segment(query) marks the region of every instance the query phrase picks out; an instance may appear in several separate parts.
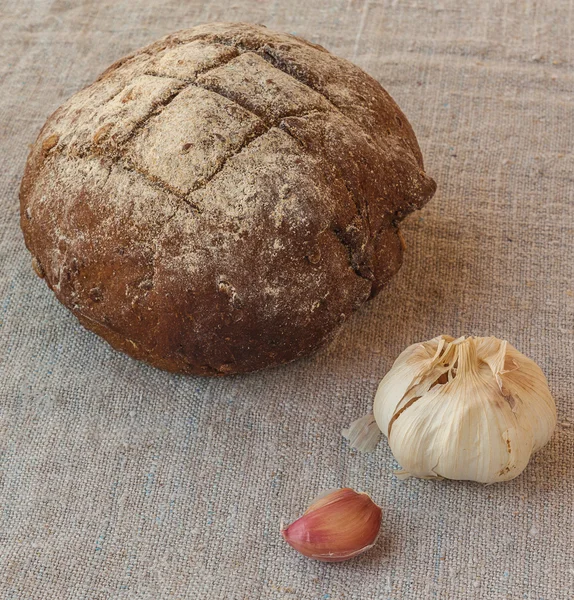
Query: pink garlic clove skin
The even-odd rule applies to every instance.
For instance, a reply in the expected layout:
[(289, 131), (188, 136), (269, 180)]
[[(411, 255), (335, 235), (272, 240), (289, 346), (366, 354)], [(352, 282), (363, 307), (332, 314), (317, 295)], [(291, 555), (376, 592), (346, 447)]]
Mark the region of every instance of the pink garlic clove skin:
[(281, 532), (287, 543), (300, 553), (307, 557), (327, 562), (341, 562), (352, 558), (370, 549), (374, 544), (380, 529), (382, 514), (381, 508), (373, 502), (368, 494), (356, 492), (350, 488), (343, 488), (329, 493), (312, 503), (304, 514)]

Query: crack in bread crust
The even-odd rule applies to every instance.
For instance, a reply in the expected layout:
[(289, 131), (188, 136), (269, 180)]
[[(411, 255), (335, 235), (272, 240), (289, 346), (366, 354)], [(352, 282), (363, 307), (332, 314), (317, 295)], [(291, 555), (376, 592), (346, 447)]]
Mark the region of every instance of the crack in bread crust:
[[(343, 114), (339, 107), (328, 97), (321, 91), (311, 86), (305, 81), (297, 77), (291, 72), (286, 69), (279, 68), (276, 58), (268, 51), (267, 43), (263, 45), (263, 52), (260, 48), (252, 49), (243, 47), (239, 44), (234, 44), (225, 39), (215, 39), (210, 43), (224, 45), (237, 50), (239, 54), (254, 52), (266, 61), (270, 66), (293, 79), (310, 90), (320, 95), (331, 106), (333, 110)], [(173, 79), (178, 79), (188, 84), (193, 84), (215, 93), (218, 93), (229, 100), (234, 101), (237, 100), (210, 87), (202, 86), (196, 82), (197, 76), (201, 75), (225, 65), (238, 56), (233, 56), (228, 60), (199, 72), (195, 76), (188, 78), (183, 78), (173, 77), (166, 74), (157, 72), (146, 72), (145, 74), (150, 76)], [(362, 128), (362, 125), (353, 120), (354, 125)], [(184, 45), (191, 42), (185, 42), (177, 45)], [(245, 110), (249, 109), (242, 105)], [(293, 115), (284, 115), (288, 117)]]

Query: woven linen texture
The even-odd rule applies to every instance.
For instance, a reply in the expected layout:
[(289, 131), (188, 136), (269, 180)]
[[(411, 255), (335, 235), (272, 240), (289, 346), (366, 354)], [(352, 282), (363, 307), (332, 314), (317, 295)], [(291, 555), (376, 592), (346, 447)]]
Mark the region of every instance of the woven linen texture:
[[(0, 12), (0, 597), (12, 600), (196, 599), (393, 600), (430, 598), (560, 600), (574, 597), (574, 58), (573, 1), (523, 1), (271, 0), (186, 1), (116, 0), (2, 0)], [(424, 210), (409, 217), (402, 228), (408, 248), (402, 270), (379, 297), (350, 319), (334, 342), (312, 357), (262, 373), (227, 379), (204, 379), (166, 374), (120, 355), (77, 323), (32, 271), (19, 227), (18, 188), (29, 147), (48, 115), (115, 60), (171, 31), (217, 20), (254, 22), (305, 37), (356, 63), (382, 83), (406, 113), (419, 138), (428, 171), (438, 182), (438, 194)], [(443, 333), (504, 337), (542, 366), (557, 402), (559, 424), (554, 437), (516, 481), (490, 486), (461, 482), (398, 481), (391, 472), (397, 467), (384, 440), (370, 456), (350, 451), (339, 430), (369, 410), (378, 382), (404, 346)], [(320, 491), (342, 485), (370, 492), (383, 509), (382, 535), (373, 551), (347, 564), (323, 564), (300, 557), (280, 538), (279, 523), (297, 518)]]

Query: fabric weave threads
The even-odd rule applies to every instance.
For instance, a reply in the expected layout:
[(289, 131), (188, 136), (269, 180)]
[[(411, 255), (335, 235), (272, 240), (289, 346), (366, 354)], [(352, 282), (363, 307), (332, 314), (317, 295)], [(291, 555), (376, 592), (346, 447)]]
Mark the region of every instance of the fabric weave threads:
[[(4, 0), (0, 14), (0, 157), (0, 477), (0, 597), (12, 600), (61, 599), (378, 599), (571, 599), (574, 595), (574, 389), (574, 44), (574, 6), (565, 0), (544, 3), (454, 0), (409, 2), (363, 0), (174, 2), (81, 2)], [(117, 59), (171, 31), (218, 19), (252, 21), (302, 36), (358, 64), (382, 83), (407, 115), (419, 138), (428, 172), (438, 183), (437, 195), (424, 210), (409, 217), (402, 227), (407, 246), (404, 266), (385, 291), (350, 320), (333, 343), (309, 359), (257, 374), (227, 379), (203, 379), (166, 374), (122, 356), (80, 326), (32, 271), (19, 228), (17, 192), (28, 150), (49, 114)], [(488, 486), (461, 482), (397, 481), (391, 471), (397, 467), (384, 439), (372, 455), (351, 453), (339, 430), (368, 411), (379, 381), (403, 348), (441, 333), (503, 337), (542, 366), (556, 400), (559, 424), (553, 440), (535, 456), (523, 475), (507, 484)], [(369, 492), (383, 510), (382, 535), (375, 549), (350, 563), (329, 565), (300, 558), (281, 538), (279, 525), (297, 518), (320, 491), (342, 485)]]

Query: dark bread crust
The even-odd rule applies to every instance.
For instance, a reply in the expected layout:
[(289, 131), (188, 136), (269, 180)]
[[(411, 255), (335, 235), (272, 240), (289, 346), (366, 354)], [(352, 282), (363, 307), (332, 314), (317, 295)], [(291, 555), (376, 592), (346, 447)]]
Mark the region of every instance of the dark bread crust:
[(290, 361), (323, 345), (349, 315), (380, 290), (401, 265), (402, 251), (397, 225), (405, 215), (427, 203), (435, 191), (435, 182), (424, 173), (420, 149), (407, 119), (380, 85), (356, 66), (294, 36), (269, 32), (263, 26), (213, 23), (173, 34), (111, 65), (96, 82), (75, 95), (47, 120), (30, 154), (20, 192), (22, 229), (37, 272), (83, 325), (129, 355), (168, 370), (205, 375), (247, 372)]

